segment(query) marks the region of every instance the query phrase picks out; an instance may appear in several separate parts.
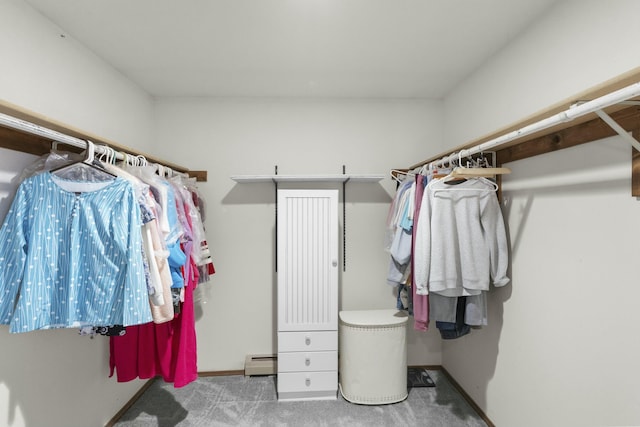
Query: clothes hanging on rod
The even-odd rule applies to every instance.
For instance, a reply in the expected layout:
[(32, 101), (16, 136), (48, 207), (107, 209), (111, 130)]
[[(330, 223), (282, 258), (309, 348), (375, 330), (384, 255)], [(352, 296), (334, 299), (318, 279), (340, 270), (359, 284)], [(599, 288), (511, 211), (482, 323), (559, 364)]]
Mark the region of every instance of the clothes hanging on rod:
[(420, 212), (420, 203), (428, 177), (421, 175), (406, 174), (398, 190), (390, 208), (387, 223), (386, 243), (385, 248), (390, 253), (390, 259), (387, 280), (388, 285), (396, 286), (398, 295), (397, 306), (399, 310), (407, 310), (414, 318), (414, 329), (424, 331), (428, 330), (428, 321), (429, 299), (428, 295), (415, 295), (415, 275), (413, 271), (414, 262), (413, 260), (416, 225)]
[(411, 254), (411, 233), (413, 225), (413, 202), (415, 191), (415, 181), (408, 176), (401, 183), (391, 204), (388, 215), (385, 237), (385, 250), (391, 255), (387, 279), (388, 285), (397, 286), (406, 282), (409, 272), (408, 268)]
[[(435, 321), (443, 339), (451, 339), (470, 333), (470, 326), (482, 326), (487, 324), (486, 294), (492, 284), (497, 287), (506, 285), (509, 281), (506, 273), (508, 262), (508, 249), (504, 224), (495, 191), (497, 187), (494, 182), (483, 177), (460, 179), (450, 174), (442, 177), (439, 170), (423, 168), (413, 177), (410, 173), (402, 182), (390, 207), (387, 225), (387, 248), (390, 254), (390, 266), (387, 280), (390, 285), (399, 286), (399, 292), (408, 284), (404, 290), (408, 296), (408, 311), (414, 315), (414, 330), (427, 330), (430, 321)], [(414, 199), (412, 203), (408, 202), (412, 190)], [(398, 308), (402, 308), (399, 297)], [(426, 184), (423, 195), (421, 189)]]
[[(195, 353), (195, 320), (193, 314), (193, 291), (214, 272), (202, 224), (202, 202), (192, 179), (178, 174), (168, 178), (155, 175), (151, 185), (135, 175), (143, 168), (128, 166), (126, 171), (109, 163), (99, 163), (94, 157), (91, 143), (85, 159), (70, 153), (53, 152), (39, 159), (23, 172), (24, 176), (0, 232), (0, 323), (9, 324), (12, 333), (55, 328), (80, 328), (80, 335), (110, 335), (111, 339), (139, 335), (137, 328), (163, 325), (166, 339), (154, 347), (154, 352), (161, 354), (172, 371), (162, 377), (182, 386), (194, 379), (193, 372), (197, 372)], [(111, 361), (119, 360), (116, 348), (122, 353), (137, 354), (138, 342), (134, 347), (128, 344), (111, 345)], [(153, 190), (157, 184), (167, 197), (159, 203)], [(158, 219), (163, 211), (169, 218), (166, 229), (161, 229)], [(171, 252), (182, 258), (171, 271)], [(129, 357), (126, 362), (140, 366), (140, 360)], [(126, 370), (126, 365), (111, 364), (112, 373), (115, 368)], [(116, 157), (111, 152), (106, 160), (113, 161)], [(140, 357), (149, 358), (148, 352)], [(172, 252), (166, 249), (173, 244)]]
[[(529, 121), (523, 126), (479, 143), (461, 148), (403, 169), (391, 170), (392, 178), (399, 182), (398, 191), (390, 209), (390, 217), (394, 217), (403, 210), (398, 208), (406, 177), (423, 173), (429, 177), (448, 178), (450, 184), (467, 179), (499, 175), (510, 172), (508, 168), (479, 169), (475, 166), (463, 165), (461, 160), (491, 150), (499, 150), (496, 157), (504, 163), (576, 145), (564, 131), (568, 128), (564, 123), (588, 115), (598, 116), (610, 128), (640, 150), (640, 144), (628, 133), (637, 127), (637, 114), (632, 114), (625, 109), (617, 110), (630, 99), (640, 96), (640, 82), (621, 88), (617, 83), (612, 86), (617, 89), (601, 97), (602, 89), (595, 90), (596, 98), (589, 101), (576, 103), (574, 99), (592, 98), (592, 95), (576, 97), (567, 103), (569, 108), (559, 113), (555, 106), (551, 115), (533, 123)], [(466, 287), (462, 286), (462, 296), (446, 296), (429, 289), (430, 281), (423, 283), (423, 292), (429, 297), (429, 320), (435, 320), (442, 333), (443, 338), (454, 338), (470, 332), (465, 326), (481, 326), (487, 323), (485, 289), (476, 295), (464, 295)], [(404, 272), (407, 265), (400, 265), (394, 257), (398, 255), (407, 256), (402, 252), (393, 252), (391, 244), (394, 240), (387, 238), (386, 247), (392, 254), (388, 282), (395, 285), (409, 284), (415, 286), (416, 276), (420, 276), (420, 271), (414, 271), (419, 262), (414, 249), (411, 257), (414, 270), (411, 278), (407, 280), (399, 271)], [(610, 136), (596, 118), (589, 121), (585, 120), (571, 129), (588, 130), (579, 136), (580, 141), (588, 141)], [(464, 198), (472, 198), (475, 190), (462, 187), (456, 192), (450, 192)], [(403, 306), (411, 312), (415, 307), (410, 298), (410, 291), (406, 300), (399, 298), (398, 307)], [(487, 195), (497, 188), (494, 182), (485, 182)], [(414, 240), (419, 239), (421, 226), (415, 222), (412, 226), (417, 235)], [(387, 236), (405, 236), (393, 234), (398, 229), (387, 227)], [(463, 238), (469, 239), (466, 232), (450, 241), (456, 242)], [(498, 280), (497, 286), (503, 284)], [(611, 111), (611, 117), (606, 111)], [(397, 247), (407, 249), (402, 245)], [(403, 239), (396, 242), (403, 243)], [(445, 172), (440, 174), (444, 167)]]
[[(184, 386), (197, 379), (197, 357), (194, 306), (194, 291), (199, 283), (207, 276), (214, 273), (213, 265), (206, 262), (209, 257), (205, 239), (194, 198), (180, 175), (165, 180), (154, 174), (154, 169), (147, 167), (128, 167), (127, 171), (137, 176), (149, 186), (150, 192), (160, 200), (167, 201), (160, 217), (159, 227), (165, 238), (166, 248), (165, 267), (169, 274), (170, 294), (176, 316), (169, 322), (149, 323), (128, 328), (125, 335), (111, 336), (110, 341), (110, 376), (116, 374), (118, 382), (124, 382), (139, 378), (144, 379), (160, 376), (167, 382), (172, 382), (176, 388)], [(211, 269), (202, 269), (203, 265), (208, 265)]]
[[(141, 253), (140, 212), (129, 183), (119, 178), (98, 187), (89, 183), (68, 187), (68, 182), (58, 179), (49, 171), (26, 179), (20, 186), (0, 232), (0, 323), (9, 324), (11, 333), (63, 327), (123, 325), (127, 326), (151, 321), (150, 310), (143, 298), (147, 291), (138, 277), (145, 277)], [(108, 229), (109, 236), (106, 240), (103, 235)]]
[(415, 245), (417, 237), (417, 228), (416, 224), (420, 221), (421, 209), (421, 202), (424, 196), (424, 192), (428, 183), (428, 178), (421, 174), (417, 174), (415, 178), (414, 211), (414, 225), (412, 228), (412, 232), (411, 287), (410, 292), (412, 304), (412, 308), (414, 319), (414, 329), (422, 331), (428, 330), (429, 318), (429, 309), (430, 299), (429, 295), (420, 295), (416, 293), (415, 270)]

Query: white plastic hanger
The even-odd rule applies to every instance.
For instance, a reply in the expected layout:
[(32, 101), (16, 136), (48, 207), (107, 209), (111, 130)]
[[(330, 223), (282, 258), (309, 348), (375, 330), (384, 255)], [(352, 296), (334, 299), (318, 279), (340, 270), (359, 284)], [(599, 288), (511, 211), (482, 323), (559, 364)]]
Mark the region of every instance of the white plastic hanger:
[[(491, 180), (484, 177), (471, 177), (470, 179), (478, 180), (486, 184), (488, 188), (470, 188), (460, 187), (453, 185), (448, 186), (434, 189), (434, 192), (441, 191), (461, 191), (484, 192), (496, 192), (499, 188), (498, 184)], [(458, 179), (460, 178), (451, 177), (451, 174), (439, 180), (444, 183), (453, 179)]]
[(87, 148), (85, 154), (85, 158), (81, 161), (77, 161), (51, 170), (52, 173), (59, 177), (73, 180), (92, 181), (102, 181), (116, 178), (116, 175), (112, 174), (95, 163), (95, 146), (91, 141), (87, 140)]

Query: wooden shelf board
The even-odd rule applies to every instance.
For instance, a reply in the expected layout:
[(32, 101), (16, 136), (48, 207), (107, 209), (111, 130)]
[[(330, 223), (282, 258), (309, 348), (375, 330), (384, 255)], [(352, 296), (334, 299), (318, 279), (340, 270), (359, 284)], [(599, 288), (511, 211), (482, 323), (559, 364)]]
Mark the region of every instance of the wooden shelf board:
[(384, 178), (384, 175), (365, 174), (326, 174), (324, 175), (237, 175), (231, 176), (231, 179), (238, 183), (280, 182), (343, 182), (347, 181), (360, 182), (378, 182)]

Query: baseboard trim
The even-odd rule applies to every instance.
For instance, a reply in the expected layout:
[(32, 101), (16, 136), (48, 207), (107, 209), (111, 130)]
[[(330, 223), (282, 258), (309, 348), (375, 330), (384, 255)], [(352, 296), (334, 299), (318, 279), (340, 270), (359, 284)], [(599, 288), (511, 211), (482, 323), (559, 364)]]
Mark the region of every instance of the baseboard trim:
[[(484, 412), (446, 369), (440, 365), (412, 365), (413, 368), (421, 368), (429, 370), (437, 370), (442, 372), (456, 389), (485, 422), (488, 427), (495, 427), (495, 425)], [(140, 397), (152, 384), (156, 378), (154, 378), (147, 381), (141, 388), (112, 418), (104, 427), (113, 427), (125, 413)], [(244, 375), (244, 370), (226, 370), (224, 371), (206, 371), (197, 373), (199, 377), (223, 376)]]
[(430, 370), (439, 370), (437, 371), (444, 369), (441, 365), (409, 365), (408, 368), (416, 368)]
[(438, 365), (439, 366), (416, 366), (416, 367), (441, 371), (445, 375), (449, 381), (453, 386), (462, 396), (467, 402), (482, 419), (486, 423), (488, 427), (495, 427), (495, 425), (489, 418), (486, 414), (477, 404), (448, 371), (442, 366)]
[(199, 372), (198, 375), (200, 377), (223, 376), (244, 375), (245, 375), (244, 370), (227, 370), (225, 371), (209, 371)]
[(120, 419), (124, 414), (141, 396), (153, 383), (155, 381), (155, 377), (145, 382), (143, 385), (129, 400), (105, 425), (105, 427), (113, 427)]

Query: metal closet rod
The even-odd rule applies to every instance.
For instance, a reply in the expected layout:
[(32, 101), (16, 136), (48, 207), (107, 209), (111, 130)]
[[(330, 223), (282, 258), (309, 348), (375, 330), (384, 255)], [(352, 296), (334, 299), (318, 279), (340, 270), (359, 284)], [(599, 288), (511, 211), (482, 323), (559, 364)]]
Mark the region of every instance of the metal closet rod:
[[(489, 151), (514, 140), (549, 128), (556, 125), (567, 122), (590, 113), (597, 113), (600, 117), (607, 116), (601, 109), (621, 103), (635, 97), (640, 96), (640, 81), (631, 85), (615, 91), (590, 101), (575, 105), (564, 111), (521, 128), (467, 149), (463, 149), (429, 163), (429, 165), (437, 167), (441, 166), (445, 166), (452, 163), (456, 160), (474, 155), (485, 151)], [(605, 122), (620, 134), (620, 130), (615, 128), (610, 122), (606, 121)], [(625, 131), (623, 136), (628, 135)]]
[[(87, 141), (79, 138), (68, 135), (24, 120), (2, 113), (0, 113), (0, 125), (6, 127), (42, 137), (51, 141), (61, 143), (83, 149), (87, 149), (88, 145)], [(107, 150), (105, 150), (104, 145), (94, 144), (95, 154), (107, 154)], [(124, 153), (112, 148), (115, 152), (116, 159), (121, 160), (126, 160)], [(160, 165), (168, 169), (174, 170), (175, 172), (182, 173), (181, 171), (176, 171), (172, 168), (168, 166)], [(131, 156), (136, 157), (132, 153)]]

